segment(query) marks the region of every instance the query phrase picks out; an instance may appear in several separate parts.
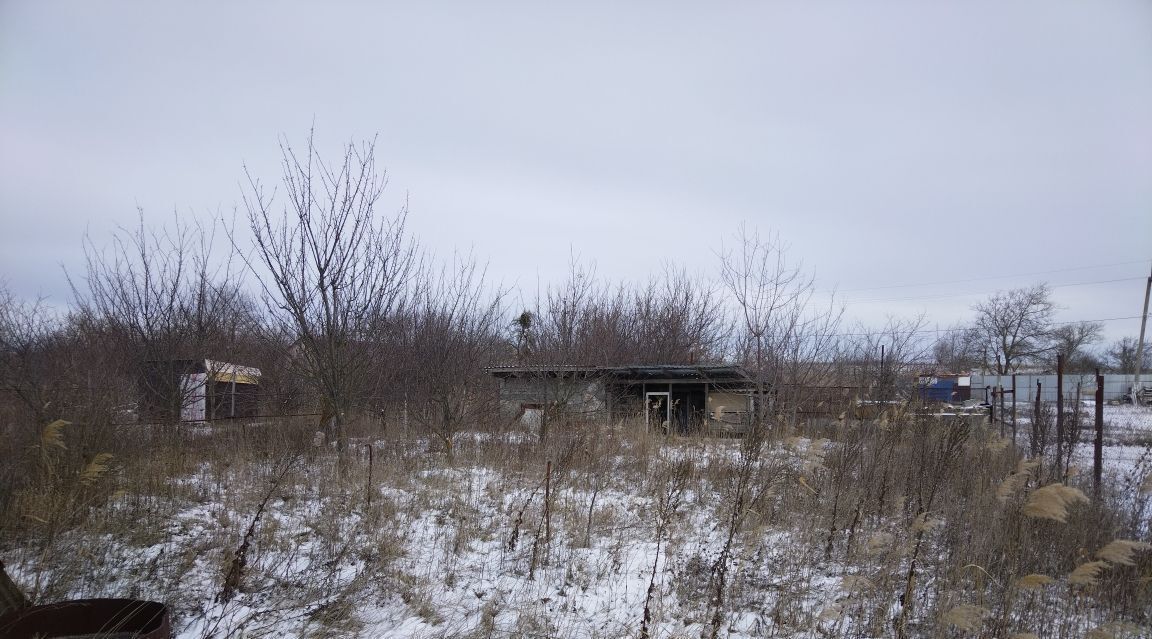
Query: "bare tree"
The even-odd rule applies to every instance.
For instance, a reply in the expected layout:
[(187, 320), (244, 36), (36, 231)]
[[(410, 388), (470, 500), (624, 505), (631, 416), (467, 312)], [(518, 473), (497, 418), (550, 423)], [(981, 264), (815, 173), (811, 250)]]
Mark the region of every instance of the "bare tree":
[[(178, 306), (179, 320), (193, 343), (199, 347), (210, 348), (212, 352), (203, 353), (223, 358), (237, 351), (241, 342), (258, 331), (259, 319), (251, 297), (245, 293), (241, 276), (237, 268), (237, 253), (231, 250), (217, 259), (215, 250), (217, 225), (206, 229), (198, 227), (192, 239), (195, 243), (188, 259), (189, 277)], [(222, 346), (227, 346), (225, 351), (216, 350)]]
[(846, 352), (844, 362), (851, 371), (850, 379), (854, 379), (854, 385), (863, 391), (862, 397), (883, 401), (892, 401), (903, 391), (909, 390), (901, 385), (912, 376), (914, 367), (923, 362), (927, 354), (927, 344), (921, 335), (925, 321), (923, 315), (912, 318), (901, 318), (889, 317), (882, 328), (869, 330), (863, 327), (853, 332), (845, 347)]
[(68, 278), (77, 304), (73, 325), (98, 334), (120, 376), (137, 379), (154, 409), (152, 418), (178, 420), (189, 393), (195, 391), (181, 383), (178, 376), (150, 376), (143, 374), (144, 363), (207, 358), (228, 359), (242, 329), (250, 323), (249, 308), (233, 269), (232, 253), (217, 257), (214, 251), (215, 227), (189, 226), (176, 217), (171, 227), (147, 228), (141, 211), (137, 228), (117, 230), (110, 249), (98, 250), (89, 237), (85, 241), (86, 273), (82, 282)]
[(995, 294), (985, 301), (972, 307), (976, 314), (974, 326), (980, 338), (985, 366), (1002, 375), (1013, 373), (1028, 359), (1038, 357), (1048, 350), (1053, 315), (1056, 308), (1050, 297), (1050, 291), (1046, 284), (1038, 284), (1028, 288), (1019, 288)]
[(0, 389), (10, 397), (15, 398), (30, 415), (38, 427), (62, 417), (59, 412), (61, 405), (52, 401), (59, 396), (59, 375), (47, 367), (44, 355), (57, 330), (56, 324), (41, 299), (30, 303), (18, 301), (0, 281)]
[(584, 337), (589, 332), (588, 323), (592, 308), (596, 305), (596, 300), (603, 295), (599, 289), (594, 267), (581, 265), (573, 258), (570, 263), (569, 278), (560, 286), (547, 288), (542, 301), (537, 298), (533, 331), (536, 345), (535, 361), (543, 363), (591, 363), (592, 355)]
[(754, 407), (750, 427), (742, 442), (736, 471), (721, 491), (723, 543), (710, 567), (707, 623), (701, 637), (715, 639), (724, 625), (728, 584), (733, 555), (738, 551), (737, 540), (744, 528), (749, 512), (756, 510), (778, 474), (778, 469), (764, 463), (762, 453), (767, 433), (766, 419), (769, 413), (769, 379), (780, 411), (795, 410), (811, 380), (823, 374), (837, 342), (835, 330), (841, 315), (831, 308), (826, 310), (812, 304), (815, 289), (813, 276), (787, 259), (786, 247), (777, 235), (764, 238), (742, 226), (734, 237), (734, 246), (721, 251), (721, 282), (735, 302), (737, 351), (750, 369), (755, 388)]
[(941, 370), (951, 372), (964, 372), (969, 371), (980, 364), (982, 360), (981, 343), (980, 336), (974, 328), (958, 325), (945, 330), (932, 346), (932, 357), (935, 363)]
[(520, 314), (513, 323), (511, 341), (517, 344), (522, 358), (530, 350), (532, 360), (543, 363), (561, 363), (603, 366), (654, 363), (689, 363), (718, 360), (723, 354), (729, 328), (723, 306), (710, 283), (667, 265), (662, 273), (639, 285), (623, 283), (613, 286), (597, 279), (594, 268), (573, 261), (569, 278), (560, 286), (549, 288), (533, 309)]
[[(1136, 339), (1132, 337), (1124, 337), (1114, 342), (1105, 353), (1105, 360), (1108, 367), (1112, 372), (1127, 374), (1132, 374), (1136, 371), (1138, 344)], [(1141, 367), (1144, 370), (1152, 369), (1152, 351), (1145, 349), (1143, 356), (1144, 363)]]
[(1058, 326), (1051, 331), (1050, 336), (1052, 346), (1056, 353), (1063, 355), (1067, 370), (1075, 372), (1089, 372), (1100, 364), (1096, 356), (1086, 350), (1088, 346), (1097, 343), (1102, 339), (1103, 331), (1103, 324), (1098, 322), (1078, 322)]
[(286, 142), (282, 142), (282, 181), (287, 202), (277, 207), (275, 191), (271, 193), (245, 168), (249, 186), (243, 198), (255, 247), (255, 258), (245, 258), (261, 286), (268, 318), (282, 334), (294, 336), (286, 360), (309, 385), (321, 402), (322, 421), (341, 449), (345, 448), (345, 416), (355, 405), (373, 361), (364, 343), (371, 331), (403, 301), (406, 286), (418, 263), (417, 248), (405, 231), (406, 208), (391, 218), (378, 216), (375, 207), (386, 185), (385, 175), (375, 168), (375, 141), (347, 145), (339, 161), (332, 165), (320, 158), (311, 132), (302, 156)]
[(659, 277), (654, 279), (645, 287), (637, 289), (632, 295), (631, 312), (635, 329), (633, 361), (640, 363), (690, 363), (715, 361), (721, 358), (730, 327), (724, 308), (713, 286), (702, 280), (669, 265)]
[[(60, 419), (85, 425), (70, 435), (77, 451), (91, 445), (107, 446), (111, 422), (126, 417), (129, 399), (135, 397), (138, 365), (126, 367), (126, 363), (135, 363), (135, 353), (124, 354), (120, 351), (129, 343), (110, 332), (105, 324), (78, 313), (59, 314), (42, 300), (22, 301), (14, 297), (0, 281), (0, 437), (9, 444), (7, 450), (16, 453), (27, 450), (45, 425)], [(0, 468), (13, 471), (13, 467), (0, 458)]]
[(520, 363), (542, 367), (536, 379), (542, 390), (542, 401), (537, 433), (542, 442), (548, 439), (552, 423), (559, 419), (581, 418), (582, 414), (572, 412), (578, 405), (581, 411), (589, 408), (580, 401), (598, 378), (597, 374), (584, 372), (570, 376), (549, 374), (545, 369), (561, 365), (573, 365), (589, 367), (622, 364), (630, 359), (630, 345), (633, 323), (623, 304), (623, 287), (615, 292), (596, 278), (594, 265), (583, 265), (574, 256), (570, 261), (568, 278), (559, 286), (550, 286), (536, 298), (532, 309), (522, 312), (513, 323), (512, 341), (518, 345)]
[(128, 343), (121, 345), (121, 352), (131, 358), (157, 359), (188, 354), (180, 346), (185, 337), (182, 319), (182, 306), (191, 275), (190, 256), (195, 245), (193, 230), (176, 219), (173, 229), (150, 230), (145, 226), (141, 209), (138, 226), (133, 230), (121, 229), (114, 234), (111, 250), (98, 250), (90, 238), (85, 238), (86, 274), (82, 285), (69, 277), (78, 311)]
[(764, 238), (742, 226), (734, 237), (734, 246), (722, 249), (720, 281), (734, 301), (736, 318), (735, 348), (738, 358), (746, 362), (755, 379), (756, 410), (753, 415), (752, 432), (758, 433), (768, 412), (768, 383), (772, 383), (772, 395), (778, 403), (777, 413), (795, 412), (813, 386), (829, 374), (839, 345), (837, 331), (842, 315), (832, 298), (826, 306), (815, 302), (814, 276), (788, 260), (786, 246), (777, 235)]
[(474, 257), (458, 257), (440, 271), (427, 286), (422, 286), (409, 317), (407, 365), (405, 386), (412, 416), (440, 440), (448, 454), (452, 454), (456, 433), (462, 428), (480, 421), (494, 413), (492, 381), (482, 370), (503, 348), (500, 323), (503, 317), (503, 295), (487, 290), (484, 269), (477, 266)]

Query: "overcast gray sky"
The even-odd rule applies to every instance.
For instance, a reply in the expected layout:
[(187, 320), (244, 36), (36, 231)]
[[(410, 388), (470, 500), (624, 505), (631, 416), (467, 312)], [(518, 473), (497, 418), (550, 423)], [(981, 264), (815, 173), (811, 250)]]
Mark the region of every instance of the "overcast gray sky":
[[(1152, 2), (1115, 0), (687, 3), (278, 3), (67, 2), (0, 2), (0, 272), (15, 293), (66, 303), (70, 296), (61, 266), (78, 273), (84, 232), (103, 245), (116, 225), (133, 225), (138, 204), (149, 221), (228, 214), (238, 204), (243, 163), (267, 181), (278, 177), (278, 135), (301, 143), (314, 119), (322, 149), (378, 134), (378, 159), (391, 176), (382, 211), (393, 212), (409, 197), (411, 228), (424, 244), (441, 254), (470, 249), (488, 261), (491, 276), (527, 290), (562, 277), (573, 253), (608, 278), (643, 278), (669, 260), (711, 275), (720, 243), (741, 222), (781, 234), (824, 286), (841, 290), (850, 317), (867, 321), (922, 312), (941, 327), (969, 317), (969, 305), (997, 289), (1049, 281), (1066, 320), (1138, 316), (1152, 252)], [(1109, 337), (1136, 334), (1138, 319), (1107, 323)]]

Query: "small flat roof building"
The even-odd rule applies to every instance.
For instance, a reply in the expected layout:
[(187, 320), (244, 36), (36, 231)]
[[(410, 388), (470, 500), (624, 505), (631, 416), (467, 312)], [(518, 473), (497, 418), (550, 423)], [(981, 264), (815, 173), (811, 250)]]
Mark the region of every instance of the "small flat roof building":
[(559, 415), (572, 419), (615, 422), (626, 418), (642, 418), (649, 429), (684, 434), (699, 432), (743, 432), (750, 423), (755, 392), (755, 380), (742, 367), (730, 365), (692, 365), (665, 364), (661, 365), (599, 366), (559, 365), (505, 366), (489, 367), (488, 372), (500, 381), (500, 402), (503, 410), (515, 417), (542, 418)]

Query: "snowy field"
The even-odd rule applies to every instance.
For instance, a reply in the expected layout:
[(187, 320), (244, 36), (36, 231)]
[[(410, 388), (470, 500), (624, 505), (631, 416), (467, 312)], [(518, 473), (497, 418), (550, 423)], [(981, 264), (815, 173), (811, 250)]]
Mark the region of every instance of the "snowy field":
[[(155, 468), (115, 487), (83, 528), (65, 531), (43, 544), (4, 545), (2, 557), (16, 581), (43, 601), (100, 596), (150, 598), (171, 604), (178, 638), (285, 636), (439, 637), (685, 637), (786, 637), (893, 636), (902, 617), (905, 636), (1008, 636), (1008, 630), (1071, 638), (1102, 627), (1114, 636), (1144, 636), (1148, 601), (1103, 606), (1069, 584), (1002, 602), (1003, 581), (988, 554), (964, 558), (964, 544), (983, 524), (961, 521), (965, 513), (1002, 507), (990, 497), (968, 504), (930, 502), (919, 516), (910, 502), (923, 498), (923, 478), (900, 479), (903, 465), (851, 458), (849, 447), (810, 435), (773, 439), (749, 468), (750, 497), (735, 509), (743, 461), (740, 440), (656, 439), (615, 431), (570, 438), (545, 448), (524, 434), (463, 433), (451, 460), (425, 440), (373, 442), (370, 468), (364, 441), (341, 470), (330, 450), (310, 448), (300, 456), (270, 447), (193, 450), (154, 459)], [(1105, 468), (1118, 500), (1134, 498), (1136, 488), (1151, 472), (1152, 425), (1145, 410), (1109, 406)], [(960, 468), (988, 463), (990, 478), (1008, 474), (992, 435), (985, 444), (968, 441)], [(1050, 558), (1030, 549), (1029, 561), (1071, 572), (1084, 548)], [(945, 476), (958, 496), (996, 485), (955, 473)], [(1037, 523), (1035, 530), (1074, 545), (1073, 524)], [(717, 561), (728, 556), (719, 623), (715, 614)], [(245, 557), (233, 595), (221, 596), (241, 546)], [(1091, 444), (1080, 444), (1075, 462), (1090, 475)], [(894, 494), (889, 498), (851, 487), (869, 481)], [(963, 618), (967, 605), (978, 611), (974, 626)]]

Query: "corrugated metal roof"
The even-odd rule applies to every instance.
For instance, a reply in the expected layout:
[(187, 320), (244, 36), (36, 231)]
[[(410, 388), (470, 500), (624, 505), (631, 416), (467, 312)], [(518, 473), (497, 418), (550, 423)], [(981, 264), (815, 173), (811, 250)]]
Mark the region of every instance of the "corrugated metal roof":
[(742, 367), (731, 365), (694, 365), (672, 364), (652, 365), (609, 366), (552, 365), (495, 366), (485, 369), (490, 374), (497, 377), (555, 376), (600, 376), (628, 380), (669, 379), (694, 380), (747, 380), (752, 378)]

